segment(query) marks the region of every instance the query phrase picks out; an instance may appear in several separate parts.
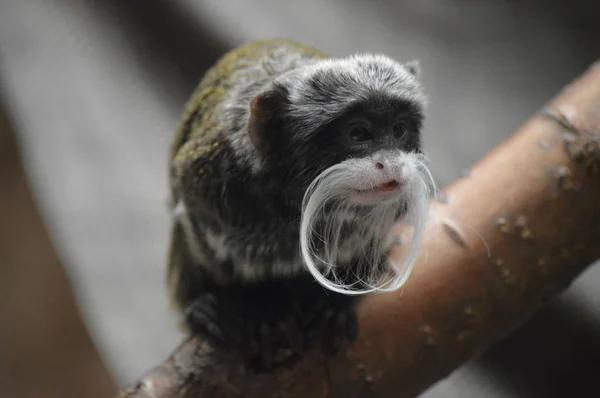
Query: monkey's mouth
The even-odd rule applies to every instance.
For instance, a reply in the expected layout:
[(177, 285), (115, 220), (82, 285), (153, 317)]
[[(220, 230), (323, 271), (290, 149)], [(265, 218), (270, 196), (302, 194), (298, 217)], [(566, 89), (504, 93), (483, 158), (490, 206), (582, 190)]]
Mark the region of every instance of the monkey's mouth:
[(356, 189), (351, 197), (352, 200), (356, 202), (361, 204), (370, 205), (378, 203), (387, 199), (395, 197), (400, 191), (401, 183), (395, 180), (393, 180), (382, 184), (370, 189)]
[(356, 193), (360, 194), (364, 193), (385, 192), (390, 192), (396, 190), (400, 185), (399, 181), (394, 180), (392, 180), (387, 182), (369, 189), (355, 189)]
[(377, 188), (375, 189), (379, 189), (381, 191), (386, 192), (395, 190), (399, 185), (398, 181), (394, 180), (392, 180), (381, 185)]

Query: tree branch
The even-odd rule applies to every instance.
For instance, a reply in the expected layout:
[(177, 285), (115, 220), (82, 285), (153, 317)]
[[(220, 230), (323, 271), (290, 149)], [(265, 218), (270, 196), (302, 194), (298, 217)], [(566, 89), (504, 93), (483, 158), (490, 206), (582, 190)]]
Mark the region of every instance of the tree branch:
[(421, 258), (404, 288), (395, 293), (368, 296), (360, 310), (361, 329), (358, 343), (343, 356), (328, 360), (315, 352), (309, 354), (295, 367), (260, 376), (245, 374), (237, 358), (216, 355), (204, 342), (192, 338), (183, 342), (168, 359), (121, 393), (120, 397), (318, 397), (408, 397), (415, 396), (468, 360), (477, 356), (519, 326), (538, 309), (565, 289), (577, 275), (600, 256), (600, 66), (599, 62), (564, 90), (539, 113), (526, 122), (516, 133), (474, 167), (470, 176), (458, 180), (444, 191), (448, 201), (434, 203)]

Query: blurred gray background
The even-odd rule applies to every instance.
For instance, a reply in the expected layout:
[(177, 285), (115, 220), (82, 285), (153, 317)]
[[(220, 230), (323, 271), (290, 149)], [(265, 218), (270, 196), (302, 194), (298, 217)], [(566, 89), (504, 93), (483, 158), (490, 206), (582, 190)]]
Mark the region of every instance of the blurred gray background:
[[(401, 61), (420, 58), (431, 105), (424, 139), (439, 186), (447, 184), (512, 133), (521, 123), (598, 57), (600, 46), (600, 14), (592, 1), (390, 0), (271, 0), (0, 0), (0, 95), (16, 127), (39, 204), (71, 277), (84, 317), (101, 352), (119, 383), (128, 383), (165, 358), (182, 338), (167, 307), (164, 273), (169, 229), (167, 209), (167, 153), (181, 109), (199, 78), (221, 53), (245, 41), (274, 36), (296, 39), (336, 56), (359, 51), (383, 52)], [(470, 362), (423, 394), (424, 397), (546, 397), (587, 396), (586, 389), (596, 385), (600, 367), (600, 267), (591, 268), (551, 306), (534, 317), (523, 329), (476, 361)]]

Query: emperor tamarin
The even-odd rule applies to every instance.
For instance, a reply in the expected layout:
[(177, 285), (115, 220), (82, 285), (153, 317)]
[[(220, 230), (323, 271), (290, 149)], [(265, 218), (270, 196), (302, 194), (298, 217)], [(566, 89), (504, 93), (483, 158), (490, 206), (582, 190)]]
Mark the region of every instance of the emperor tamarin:
[[(216, 347), (240, 353), (249, 369), (266, 370), (279, 363), (281, 352), (293, 353), (292, 359), (316, 344), (327, 353), (334, 354), (357, 336), (356, 304), (360, 293), (395, 290), (404, 283), (418, 255), (426, 219), (431, 176), (425, 164), (420, 138), (426, 104), (417, 61), (401, 63), (383, 55), (359, 54), (336, 59), (293, 41), (273, 39), (247, 43), (225, 54), (203, 77), (187, 105), (173, 145), (170, 177), (174, 219), (168, 271), (173, 297), (184, 315), (186, 326)], [(392, 242), (390, 233), (395, 222), (405, 221), (415, 227), (405, 259), (393, 265), (386, 253)]]

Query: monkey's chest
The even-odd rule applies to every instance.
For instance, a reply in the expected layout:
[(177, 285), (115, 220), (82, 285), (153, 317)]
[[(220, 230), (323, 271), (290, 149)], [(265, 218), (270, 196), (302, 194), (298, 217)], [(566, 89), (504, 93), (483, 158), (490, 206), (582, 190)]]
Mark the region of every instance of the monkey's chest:
[(293, 231), (277, 230), (263, 230), (249, 226), (245, 228), (242, 227), (216, 231), (207, 228), (202, 230), (202, 239), (205, 243), (206, 262), (218, 267), (224, 278), (230, 277), (246, 280), (258, 280), (273, 277), (289, 276), (301, 271), (303, 266), (299, 254), (298, 233)]
[[(290, 277), (306, 270), (300, 252), (300, 239), (299, 226), (271, 226), (262, 228), (258, 226), (246, 225), (215, 230), (207, 227), (200, 229), (205, 248), (206, 259), (205, 263), (225, 279), (231, 278), (252, 281), (274, 278)], [(334, 251), (337, 266), (350, 266), (364, 258), (367, 253), (371, 257), (378, 252), (380, 248), (370, 247), (373, 243), (373, 226), (364, 225), (348, 216), (333, 236), (320, 228), (328, 228), (327, 223), (320, 224), (319, 228), (315, 231), (317, 235), (315, 249), (318, 259), (331, 259), (330, 254)], [(319, 265), (325, 267), (325, 263)]]

